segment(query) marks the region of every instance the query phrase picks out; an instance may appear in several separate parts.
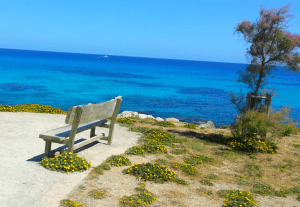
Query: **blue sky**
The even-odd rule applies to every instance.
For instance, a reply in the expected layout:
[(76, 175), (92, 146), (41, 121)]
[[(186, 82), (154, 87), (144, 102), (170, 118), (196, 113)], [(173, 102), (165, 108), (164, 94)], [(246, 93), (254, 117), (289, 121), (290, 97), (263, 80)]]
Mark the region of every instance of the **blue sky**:
[(154, 0), (150, 1), (142, 0), (111, 0), (107, 1), (97, 0), (79, 1), (59, 0), (43, 1), (29, 0), (25, 1), (17, 0), (0, 0), (0, 48), (35, 50), (48, 51), (82, 53), (161, 58), (236, 63), (248, 63), (245, 54), (250, 45), (246, 43), (242, 34), (234, 33), (236, 26), (245, 19), (254, 22), (259, 19), (261, 4), (266, 9), (279, 9), (291, 2), (288, 14), (295, 15), (288, 19), (288, 32), (300, 34), (300, 2), (295, 0), (288, 1), (278, 0), (253, 0), (249, 1), (231, 0), (224, 1), (218, 0), (201, 1), (197, 0)]

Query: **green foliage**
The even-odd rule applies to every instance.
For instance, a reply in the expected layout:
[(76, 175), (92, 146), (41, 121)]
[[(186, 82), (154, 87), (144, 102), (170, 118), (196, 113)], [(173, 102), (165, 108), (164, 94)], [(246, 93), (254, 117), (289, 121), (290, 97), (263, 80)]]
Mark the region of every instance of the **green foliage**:
[(159, 129), (152, 129), (148, 128), (150, 129), (146, 130), (143, 132), (148, 140), (152, 140), (156, 142), (163, 143), (167, 142), (178, 143), (182, 143), (183, 141), (183, 139), (177, 138), (176, 137), (174, 134), (171, 134)]
[(180, 169), (185, 173), (189, 175), (195, 175), (197, 172), (197, 170), (193, 168), (195, 167), (191, 166), (193, 165), (187, 164), (176, 162), (177, 163), (172, 163), (171, 167), (175, 169)]
[(168, 153), (167, 149), (160, 143), (158, 143), (154, 141), (150, 141), (146, 143), (141, 147), (145, 150), (144, 151), (149, 153), (154, 154), (159, 152)]
[(60, 202), (60, 206), (67, 207), (85, 207), (82, 205), (78, 204), (74, 201), (70, 199), (65, 199), (61, 201)]
[(125, 174), (130, 174), (135, 176), (139, 179), (141, 179), (145, 181), (149, 180), (150, 181), (158, 183), (163, 183), (167, 181), (174, 181), (174, 180), (176, 173), (173, 172), (168, 169), (167, 170), (167, 166), (161, 165), (155, 162), (154, 164), (147, 162), (149, 163), (137, 164), (136, 164), (127, 169), (124, 169), (122, 172)]
[(81, 172), (88, 169), (90, 165), (90, 163), (88, 163), (84, 157), (80, 158), (76, 153), (69, 152), (65, 152), (65, 153), (58, 155), (60, 156), (56, 156), (53, 158), (46, 158), (39, 161), (39, 164), (47, 169), (51, 170), (52, 171), (56, 171), (63, 172), (67, 173), (77, 171), (81, 171)]
[(290, 109), (286, 108), (282, 108), (282, 110), (275, 113), (271, 113), (269, 118), (266, 113), (262, 113), (258, 111), (251, 110), (245, 113), (242, 113), (239, 118), (233, 126), (231, 130), (232, 136), (236, 137), (257, 138), (262, 138), (266, 139), (265, 135), (270, 132), (272, 136), (267, 139), (273, 140), (277, 137), (289, 135), (291, 133), (295, 133), (297, 127), (296, 126), (297, 123), (293, 123), (288, 117), (288, 114)]
[(105, 169), (106, 170), (110, 170), (111, 169), (109, 164), (105, 163), (103, 163), (100, 165), (93, 169), (97, 172), (97, 173), (103, 175)]
[(125, 154), (136, 155), (141, 155), (145, 154), (145, 149), (144, 151), (143, 147), (134, 146), (130, 148), (125, 152)]
[(211, 174), (206, 175), (205, 178), (212, 179), (218, 178), (217, 177), (217, 175), (211, 173)]
[(122, 200), (121, 198), (120, 200), (120, 204), (123, 206), (130, 207), (141, 206), (145, 206), (154, 202), (156, 199), (152, 193), (145, 189), (146, 185), (147, 184), (141, 183), (139, 184), (142, 185), (138, 188), (135, 189), (140, 193), (129, 196), (123, 196)]
[(183, 154), (189, 152), (184, 148), (180, 149), (178, 149), (172, 150), (172, 153), (175, 154)]
[(237, 207), (241, 206), (246, 207), (253, 207), (258, 205), (256, 204), (255, 203), (255, 199), (253, 199), (253, 197), (250, 193), (246, 191), (232, 190), (221, 190), (217, 192), (220, 196), (227, 198), (227, 200), (225, 200), (223, 206), (230, 207)]
[(198, 155), (194, 156), (190, 157), (192, 158), (186, 158), (183, 160), (187, 163), (192, 165), (193, 166), (199, 164), (208, 162), (212, 162), (213, 160), (214, 159), (208, 156)]
[(27, 103), (28, 104), (6, 105), (0, 105), (0, 111), (7, 112), (24, 112), (41, 113), (60, 114), (67, 114), (65, 113), (67, 112), (55, 107), (44, 105), (35, 104)]
[(225, 126), (221, 126), (220, 129), (230, 129), (230, 126), (229, 126), (223, 125)]
[(113, 155), (111, 156), (104, 161), (104, 162), (108, 164), (107, 165), (111, 166), (115, 166), (119, 167), (120, 166), (124, 166), (124, 165), (126, 166), (131, 165), (131, 161), (126, 157), (123, 155)]
[(121, 118), (117, 119), (118, 122), (124, 124), (131, 124), (135, 122), (137, 122), (137, 121), (129, 117), (124, 117), (126, 118)]
[(201, 183), (203, 185), (214, 186), (214, 184), (209, 180), (211, 179), (205, 179), (207, 180), (202, 180)]
[(197, 129), (198, 125), (197, 125), (193, 123), (187, 123), (183, 126), (181, 127), (185, 127), (191, 129)]
[(172, 122), (165, 121), (162, 121), (154, 123), (154, 125), (157, 125), (165, 127), (176, 127), (176, 125)]
[(90, 192), (89, 190), (89, 194), (88, 192), (89, 196), (90, 196), (95, 199), (103, 199), (104, 193), (104, 192), (97, 190), (91, 190)]

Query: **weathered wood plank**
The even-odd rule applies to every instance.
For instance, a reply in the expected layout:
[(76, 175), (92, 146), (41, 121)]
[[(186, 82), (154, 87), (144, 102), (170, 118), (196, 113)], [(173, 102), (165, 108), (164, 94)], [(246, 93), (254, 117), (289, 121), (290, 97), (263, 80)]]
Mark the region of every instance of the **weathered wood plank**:
[(67, 151), (72, 152), (73, 152), (74, 143), (75, 139), (75, 137), (77, 130), (80, 120), (82, 112), (83, 111), (81, 107), (76, 107), (75, 115), (71, 130), (71, 132), (69, 136), (68, 144), (68, 148)]
[[(67, 125), (69, 126), (66, 126), (58, 128), (51, 130), (39, 135), (39, 138), (44, 138), (53, 136), (60, 137), (65, 137), (65, 138), (69, 136), (71, 132), (72, 125)], [(107, 121), (105, 118), (104, 120), (94, 121), (87, 123), (79, 124), (77, 131), (77, 133), (79, 133), (86, 130), (90, 129), (97, 126), (100, 127), (105, 125)]]
[(49, 156), (51, 149), (51, 142), (47, 141), (45, 143), (45, 153), (44, 158), (50, 157)]
[(113, 113), (110, 125), (108, 139), (108, 145), (111, 145), (112, 141), (112, 137), (114, 129), (114, 126), (116, 121), (117, 115), (119, 111), (122, 100), (120, 97), (117, 97), (116, 99), (117, 101), (116, 106), (114, 110), (114, 113)]
[(93, 142), (101, 139), (102, 138), (106, 138), (102, 136), (104, 135), (100, 135), (95, 137), (94, 137), (87, 140), (79, 143), (75, 145), (74, 144), (73, 150), (77, 149)]
[[(112, 116), (116, 105), (117, 99), (113, 99), (113, 100), (96, 104), (82, 105), (80, 105), (78, 106), (82, 108), (82, 113), (81, 118), (79, 123), (84, 123), (96, 120), (106, 119)], [(67, 113), (67, 116), (65, 122), (67, 124), (72, 124), (74, 119), (75, 114), (76, 106), (72, 107), (70, 107)]]
[(48, 141), (62, 144), (66, 144), (68, 143), (68, 139), (67, 139), (63, 137), (58, 137), (52, 136), (42, 135), (44, 136), (40, 137), (41, 138), (45, 141)]
[(95, 135), (95, 129), (97, 128), (94, 127), (92, 128), (91, 129), (90, 134), (90, 138), (94, 137)]

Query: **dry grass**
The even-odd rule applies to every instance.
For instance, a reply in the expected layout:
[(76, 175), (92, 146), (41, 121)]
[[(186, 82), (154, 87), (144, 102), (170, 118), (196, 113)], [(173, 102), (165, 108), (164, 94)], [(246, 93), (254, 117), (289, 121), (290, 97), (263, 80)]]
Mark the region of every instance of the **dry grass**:
[[(223, 144), (207, 142), (204, 136), (209, 134), (230, 135), (230, 131), (226, 129), (191, 129), (184, 127), (184, 123), (176, 123), (176, 127), (165, 127), (154, 125), (152, 120), (141, 120), (131, 123), (131, 126), (137, 126), (161, 129), (174, 134), (179, 138), (183, 138), (188, 141), (181, 143), (174, 143), (174, 145), (166, 146), (168, 154), (161, 153), (140, 155), (126, 155), (132, 163), (140, 164), (155, 161), (162, 164), (166, 164), (168, 168), (175, 172), (178, 177), (186, 181), (188, 185), (181, 185), (175, 182), (155, 183), (145, 181), (146, 188), (156, 199), (153, 203), (146, 206), (223, 206), (227, 198), (220, 195), (223, 190), (239, 190), (249, 192), (253, 197), (257, 206), (292, 206), (300, 206), (300, 201), (297, 200), (298, 194), (288, 193), (285, 198), (283, 193), (275, 195), (276, 190), (278, 192), (291, 188), (300, 187), (300, 134), (290, 136), (281, 138), (275, 141), (278, 147), (278, 152), (274, 154), (238, 152)], [(122, 171), (130, 166), (122, 166), (120, 167), (112, 167), (101, 175), (94, 170), (85, 178), (83, 182), (68, 195), (68, 199), (74, 200), (84, 206), (122, 206), (119, 200), (124, 196), (130, 196), (137, 193), (136, 189), (139, 185), (141, 181), (128, 174), (124, 175)], [(194, 175), (188, 175), (181, 170), (171, 168), (172, 163), (179, 162), (184, 164), (184, 159), (196, 155), (202, 155), (214, 158), (213, 162), (204, 163), (193, 166), (198, 172)], [(94, 191), (99, 191), (103, 192), (103, 198), (99, 199), (95, 199), (90, 193)], [(186, 149), (186, 153), (180, 154), (171, 152), (176, 149), (178, 153), (182, 149)], [(273, 187), (273, 191), (268, 192), (268, 186)], [(252, 206), (246, 204), (242, 206)], [(259, 189), (259, 184), (262, 189)]]

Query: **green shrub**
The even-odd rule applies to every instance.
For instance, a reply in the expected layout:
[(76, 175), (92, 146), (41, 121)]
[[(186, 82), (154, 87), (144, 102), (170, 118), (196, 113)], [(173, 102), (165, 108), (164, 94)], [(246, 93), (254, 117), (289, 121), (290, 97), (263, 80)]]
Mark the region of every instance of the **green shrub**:
[(137, 122), (137, 121), (129, 117), (124, 117), (126, 118), (121, 118), (117, 119), (118, 122), (124, 124), (131, 124), (135, 122)]
[(6, 105), (0, 105), (0, 111), (7, 112), (24, 112), (41, 113), (60, 114), (66, 114), (66, 111), (61, 110), (60, 108), (52, 107), (53, 106), (35, 104), (27, 103), (28, 104)]
[(150, 141), (146, 143), (141, 147), (145, 150), (144, 151), (149, 153), (154, 154), (159, 152), (168, 153), (167, 149), (160, 143), (154, 142), (155, 141)]
[(117, 166), (117, 167), (125, 165), (126, 166), (131, 165), (131, 161), (126, 157), (123, 155), (113, 155), (111, 156), (104, 161), (104, 162), (108, 164), (106, 165), (113, 166)]
[(228, 198), (225, 200), (223, 206), (230, 207), (237, 207), (241, 206), (246, 207), (253, 207), (258, 205), (256, 204), (255, 203), (255, 199), (253, 199), (253, 197), (250, 193), (246, 191), (232, 190), (221, 190), (217, 192), (220, 196)]
[(176, 162), (177, 163), (172, 163), (172, 166), (171, 167), (175, 169), (180, 169), (185, 173), (189, 175), (195, 175), (197, 172), (197, 170), (193, 168), (195, 167), (191, 166), (193, 165), (187, 164)]
[(109, 164), (105, 163), (103, 163), (100, 165), (93, 169), (97, 172), (97, 173), (103, 175), (105, 169), (106, 170), (110, 170), (111, 169)]
[(197, 156), (193, 156), (190, 158), (186, 158), (183, 160), (187, 163), (192, 165), (192, 166), (206, 162), (212, 162), (213, 160), (214, 159), (208, 156), (196, 155)]
[(83, 205), (78, 204), (74, 201), (70, 199), (65, 199), (61, 201), (60, 202), (60, 206), (67, 207), (83, 207)]
[(198, 125), (197, 125), (193, 123), (187, 123), (183, 126), (181, 127), (185, 127), (191, 129), (197, 129)]
[(144, 151), (143, 147), (134, 146), (130, 148), (125, 152), (125, 154), (136, 155), (141, 155), (145, 154), (145, 149)]
[(230, 129), (230, 126), (229, 126), (224, 125), (219, 128), (221, 129)]
[(140, 192), (131, 196), (123, 196), (120, 200), (121, 205), (125, 205), (127, 207), (144, 206), (145, 206), (154, 202), (156, 199), (153, 194), (149, 192), (149, 191), (145, 189), (146, 185), (147, 184), (141, 183), (139, 188), (136, 188), (137, 192), (138, 191)]
[(163, 183), (166, 181), (176, 181), (181, 182), (181, 179), (174, 180), (176, 173), (173, 172), (168, 169), (167, 170), (167, 166), (161, 165), (155, 162), (156, 163), (151, 163), (147, 162), (149, 163), (137, 164), (136, 164), (127, 169), (122, 170), (123, 174), (130, 174), (135, 176), (139, 179), (141, 179), (145, 181), (152, 181), (158, 183)]
[(165, 121), (162, 121), (154, 123), (154, 125), (157, 125), (165, 127), (176, 127), (176, 125), (172, 122)]
[(270, 112), (270, 117), (265, 113), (257, 111), (251, 110), (245, 113), (240, 114), (233, 126), (231, 132), (234, 137), (251, 138), (261, 138), (266, 139), (265, 135), (269, 132), (271, 133), (271, 137), (268, 138), (273, 141), (275, 138), (288, 135), (297, 131), (297, 127), (295, 126), (299, 123), (295, 123), (288, 118), (288, 116), (290, 109), (286, 108), (282, 108), (281, 111), (275, 112), (277, 113)]
[(52, 171), (58, 171), (67, 173), (77, 171), (81, 171), (81, 172), (88, 169), (90, 165), (90, 163), (88, 163), (84, 157), (80, 158), (76, 153), (69, 152), (65, 152), (65, 153), (59, 155), (54, 157), (55, 158), (46, 158), (39, 161), (39, 164), (47, 169), (51, 170)]
[(178, 149), (172, 150), (172, 153), (175, 154), (183, 154), (189, 152), (184, 148), (180, 149)]
[(143, 132), (148, 140), (152, 140), (156, 142), (163, 143), (167, 142), (178, 143), (182, 143), (183, 141), (183, 139), (177, 138), (176, 137), (174, 134), (171, 134), (159, 129), (152, 129), (148, 128), (148, 130), (146, 130)]
[(95, 199), (103, 199), (104, 193), (104, 192), (97, 190), (91, 190), (90, 192), (89, 190), (89, 194), (88, 192), (89, 196), (90, 196)]

